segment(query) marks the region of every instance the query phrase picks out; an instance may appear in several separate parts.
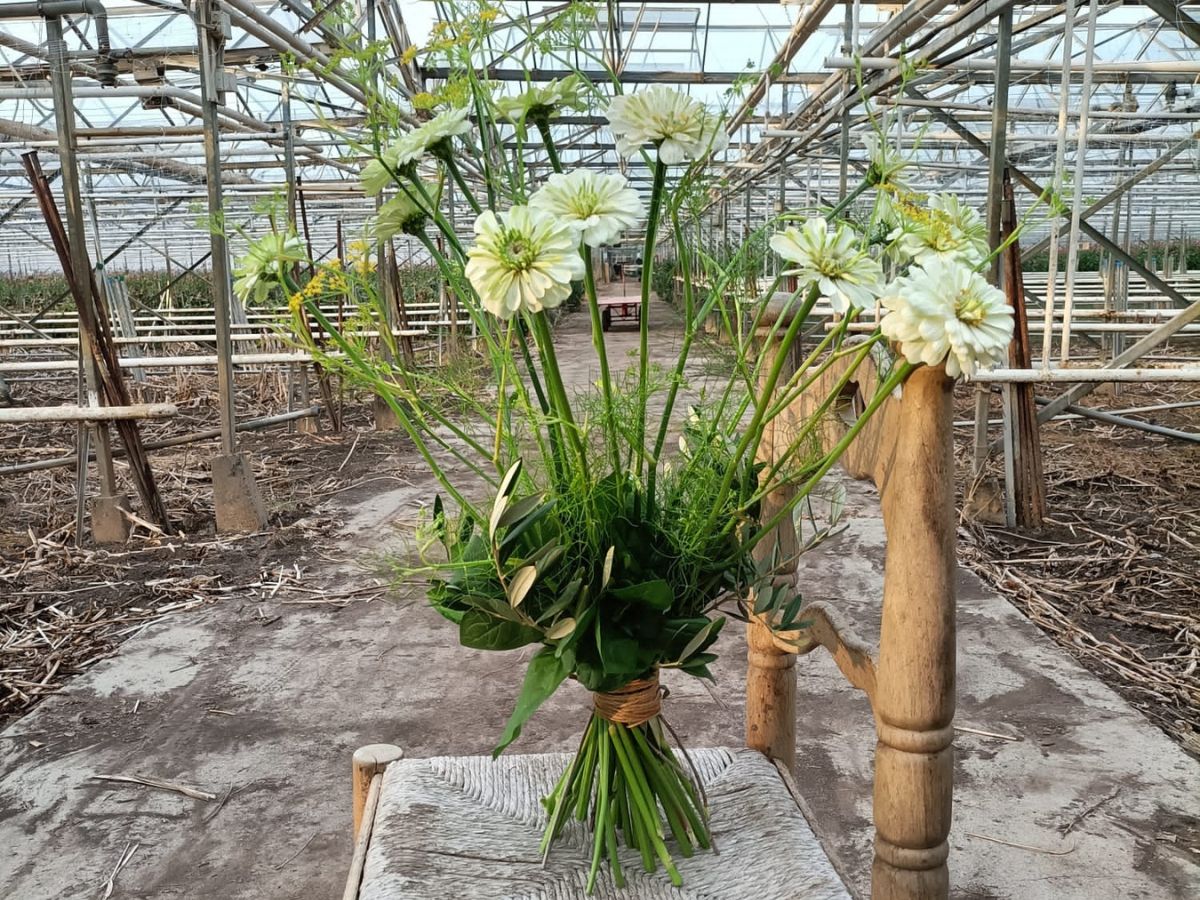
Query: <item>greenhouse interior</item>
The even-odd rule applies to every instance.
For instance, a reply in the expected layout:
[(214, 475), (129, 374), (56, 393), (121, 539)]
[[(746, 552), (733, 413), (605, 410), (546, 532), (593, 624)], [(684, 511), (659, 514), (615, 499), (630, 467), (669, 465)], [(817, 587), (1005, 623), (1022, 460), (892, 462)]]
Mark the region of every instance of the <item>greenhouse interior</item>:
[(692, 898), (711, 900), (1187, 900), (1200, 894), (1200, 3), (1189, 0), (909, 0), (654, 0), (2, 0), (0, 37), (0, 897), (417, 900)]

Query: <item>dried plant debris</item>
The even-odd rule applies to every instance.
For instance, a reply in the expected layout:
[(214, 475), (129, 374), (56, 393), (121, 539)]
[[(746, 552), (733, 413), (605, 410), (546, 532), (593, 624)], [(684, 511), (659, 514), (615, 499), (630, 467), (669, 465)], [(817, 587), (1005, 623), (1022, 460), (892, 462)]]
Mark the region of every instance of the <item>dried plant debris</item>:
[[(1042, 428), (1049, 519), (1041, 532), (1023, 533), (997, 525), (966, 521), (960, 531), (960, 555), (965, 563), (1020, 608), (1026, 615), (1193, 754), (1200, 754), (1200, 446), (1079, 419)], [(1089, 404), (1107, 410), (1200, 400), (1198, 385), (1123, 386), (1118, 398), (1107, 392), (1089, 399)], [(1200, 433), (1200, 406), (1141, 414), (1171, 427)], [(969, 448), (960, 436), (960, 474), (969, 464)], [(1000, 461), (993, 459), (991, 475), (1001, 479)], [(963, 397), (958, 413), (962, 418), (971, 401)]]
[[(368, 406), (362, 398), (346, 395), (347, 431), (333, 436), (323, 420), (317, 434), (281, 427), (241, 435), (272, 518), (270, 528), (256, 535), (228, 536), (215, 534), (209, 462), (219, 445), (212, 441), (154, 450), (149, 454), (176, 533), (167, 534), (142, 520), (135, 506), (127, 544), (108, 547), (75, 546), (76, 473), (73, 466), (0, 476), (0, 724), (31, 709), (40, 699), (58, 690), (66, 679), (114, 652), (121, 642), (167, 616), (184, 613), (224, 599), (292, 606), (337, 606), (382, 596), (385, 590), (374, 578), (359, 579), (349, 591), (332, 585), (329, 567), (322, 563), (338, 555), (326, 537), (340, 526), (340, 509), (360, 498), (406, 482), (406, 442), (396, 434), (369, 431)], [(137, 388), (147, 400), (171, 399), (184, 413), (176, 419), (145, 425), (148, 443), (216, 427), (216, 384), (212, 373), (191, 372), (184, 376), (160, 376)], [(74, 426), (39, 425), (0, 430), (0, 468), (74, 453)], [(286, 374), (239, 375), (238, 420), (277, 413), (286, 408)], [(71, 383), (38, 379), (10, 383), (15, 397), (31, 406), (73, 402)], [(137, 495), (126, 483), (123, 463), (116, 461), (116, 476), (130, 497)], [(89, 483), (94, 493), (96, 483), (93, 465)]]

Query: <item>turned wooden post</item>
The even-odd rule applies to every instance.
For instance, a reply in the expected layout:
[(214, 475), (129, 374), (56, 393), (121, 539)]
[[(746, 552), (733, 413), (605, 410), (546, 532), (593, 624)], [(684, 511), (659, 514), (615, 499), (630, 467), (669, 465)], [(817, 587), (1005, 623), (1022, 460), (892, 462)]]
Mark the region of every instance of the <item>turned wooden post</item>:
[[(795, 740), (796, 654), (777, 648), (771, 630), (758, 621), (751, 621), (747, 626), (748, 656), (745, 738), (747, 746), (783, 763), (791, 771), (795, 766)], [(774, 538), (762, 541), (755, 549), (756, 559), (794, 560), (798, 547), (794, 524), (789, 517), (776, 528)], [(760, 461), (773, 461), (777, 440), (781, 447), (785, 444), (780, 420), (776, 419), (766, 427), (758, 455)], [(784, 488), (771, 493), (762, 502), (761, 517), (766, 519), (787, 502), (793, 492), (793, 488)], [(766, 358), (761, 371), (769, 371), (775, 357), (781, 350), (776, 340), (760, 349)], [(784, 384), (796, 368), (796, 353), (790, 353), (783, 366), (779, 383)], [(758, 334), (765, 339), (774, 317), (769, 311), (764, 317)]]
[(374, 776), (383, 772), (389, 764), (402, 758), (402, 749), (394, 745), (384, 744), (372, 744), (361, 747), (355, 751), (352, 761), (352, 790), (353, 834), (358, 839), (371, 782)]
[(955, 543), (952, 384), (941, 366), (917, 368), (903, 386), (902, 410), (895, 420), (896, 433), (880, 491), (887, 536), (882, 624), (874, 707), (877, 729), (874, 800), (876, 834), (872, 886), (872, 900), (931, 900), (948, 896), (949, 878), (947, 863), (953, 776), (952, 722), (955, 706)]

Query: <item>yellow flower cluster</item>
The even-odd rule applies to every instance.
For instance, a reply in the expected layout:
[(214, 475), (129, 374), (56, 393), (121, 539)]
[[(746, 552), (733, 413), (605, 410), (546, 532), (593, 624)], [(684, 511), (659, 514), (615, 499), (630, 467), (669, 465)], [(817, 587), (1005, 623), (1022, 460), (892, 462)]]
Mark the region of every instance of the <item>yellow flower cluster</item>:
[(372, 246), (369, 242), (361, 240), (351, 241), (348, 248), (349, 252), (348, 259), (349, 264), (357, 274), (363, 275), (376, 271), (376, 262), (370, 258)]
[(287, 301), (292, 314), (297, 314), (305, 302), (311, 300), (316, 301), (329, 294), (346, 294), (350, 292), (350, 283), (342, 269), (340, 261), (335, 259), (321, 266), (307, 283), (298, 291), (292, 294)]

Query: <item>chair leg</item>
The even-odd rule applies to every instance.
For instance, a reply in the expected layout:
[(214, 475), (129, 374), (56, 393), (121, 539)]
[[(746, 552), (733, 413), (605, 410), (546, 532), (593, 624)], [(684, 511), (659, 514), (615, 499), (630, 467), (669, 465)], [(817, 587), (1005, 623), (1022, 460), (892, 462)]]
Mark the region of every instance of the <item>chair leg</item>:
[(353, 836), (357, 838), (362, 822), (363, 813), (372, 779), (375, 775), (383, 772), (389, 764), (402, 758), (403, 753), (400, 747), (388, 744), (370, 744), (362, 747), (355, 751), (352, 762), (352, 780)]
[(755, 619), (747, 624), (748, 666), (746, 689), (746, 745), (784, 764), (790, 772), (795, 770), (795, 703), (796, 691), (795, 654), (777, 649), (770, 629)]

